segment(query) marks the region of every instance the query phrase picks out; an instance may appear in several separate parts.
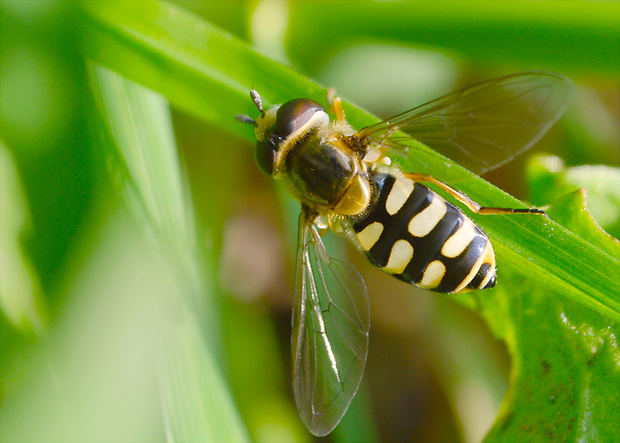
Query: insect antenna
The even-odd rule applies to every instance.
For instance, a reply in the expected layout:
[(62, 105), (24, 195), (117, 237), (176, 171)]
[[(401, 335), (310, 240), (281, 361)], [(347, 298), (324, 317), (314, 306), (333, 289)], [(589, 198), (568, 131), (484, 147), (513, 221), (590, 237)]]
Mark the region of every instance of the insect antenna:
[(264, 111), (262, 105), (262, 101), (260, 96), (256, 90), (252, 89), (250, 91), (250, 95), (254, 103), (260, 112), (263, 113)]
[(236, 120), (242, 123), (245, 123), (255, 125), (256, 123), (256, 121), (250, 117), (246, 115), (242, 114), (239, 114), (235, 116), (235, 118)]

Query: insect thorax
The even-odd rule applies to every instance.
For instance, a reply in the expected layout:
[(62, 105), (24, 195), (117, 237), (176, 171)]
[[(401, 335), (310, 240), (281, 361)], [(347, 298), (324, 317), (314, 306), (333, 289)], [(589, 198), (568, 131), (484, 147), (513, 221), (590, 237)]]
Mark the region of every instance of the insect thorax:
[(370, 203), (371, 187), (367, 173), (359, 156), (349, 150), (346, 146), (337, 142), (337, 138), (323, 136), (322, 131), (314, 131), (304, 136), (287, 154), (285, 162), (286, 177), (290, 184), (292, 193), (301, 203), (316, 209), (320, 214), (332, 211), (345, 216), (362, 213)]

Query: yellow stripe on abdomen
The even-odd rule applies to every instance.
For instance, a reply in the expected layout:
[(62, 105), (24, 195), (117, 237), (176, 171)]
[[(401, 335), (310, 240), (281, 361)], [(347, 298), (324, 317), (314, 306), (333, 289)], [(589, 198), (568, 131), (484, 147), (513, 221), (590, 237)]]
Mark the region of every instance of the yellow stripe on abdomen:
[(358, 240), (360, 244), (365, 251), (369, 251), (379, 239), (384, 229), (383, 225), (379, 222), (373, 222), (373, 223), (364, 228), (362, 231), (356, 234)]
[(407, 241), (402, 239), (395, 242), (392, 248), (387, 264), (382, 270), (391, 274), (399, 274), (403, 272), (413, 257), (414, 251), (412, 245)]
[(429, 206), (428, 206), (411, 219), (408, 225), (408, 231), (414, 236), (419, 237), (423, 237), (430, 233), (435, 226), (439, 223), (446, 213), (447, 209), (445, 201), (439, 196), (435, 194)]

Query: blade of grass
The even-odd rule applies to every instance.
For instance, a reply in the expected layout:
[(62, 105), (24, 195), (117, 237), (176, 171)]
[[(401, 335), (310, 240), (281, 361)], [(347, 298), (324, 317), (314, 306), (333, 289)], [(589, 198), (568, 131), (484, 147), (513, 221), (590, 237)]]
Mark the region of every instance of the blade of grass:
[[(212, 275), (205, 278), (195, 236), (195, 227), (188, 191), (182, 175), (173, 134), (168, 105), (164, 98), (104, 68), (92, 67), (92, 76), (94, 89), (117, 149), (109, 155), (113, 172), (122, 177), (123, 189), (129, 207), (159, 254), (157, 259), (164, 264), (173, 290), (168, 301), (176, 307), (162, 326), (164, 339), (162, 360), (158, 379), (160, 388), (168, 441), (247, 441), (247, 435), (236, 410), (218, 361), (214, 325), (215, 312), (211, 298), (215, 290)], [(213, 316), (207, 320), (202, 316), (205, 312)]]
[(40, 335), (44, 333), (47, 320), (47, 307), (43, 297), (39, 277), (21, 243), (22, 238), (30, 226), (30, 216), (27, 202), (15, 163), (6, 145), (0, 139), (0, 243), (2, 247), (0, 254), (0, 309), (13, 325), (21, 331), (30, 334)]
[[(534, 66), (539, 69), (589, 73), (595, 71), (618, 75), (620, 65), (618, 22), (620, 7), (618, 2), (585, 2), (563, 1), (541, 2), (497, 1), (482, 0), (457, 2), (443, 0), (430, 2), (340, 2), (324, 1), (291, 3), (291, 22), (295, 26), (289, 26), (287, 44), (291, 58), (309, 72), (315, 72), (342, 48), (365, 41), (391, 41), (395, 44), (412, 44), (427, 48), (436, 47), (482, 63), (490, 61), (524, 65), (526, 70)], [(312, 36), (312, 45), (307, 44), (308, 36)], [(322, 51), (315, 51), (316, 47), (326, 48)]]
[[(252, 140), (252, 128), (232, 124), (233, 115), (240, 113), (255, 114), (246, 92), (253, 86), (260, 91), (267, 103), (280, 102), (291, 97), (306, 96), (323, 102), (325, 90), (286, 67), (260, 56), (242, 42), (205, 21), (165, 2), (141, 3), (138, 9), (135, 2), (86, 2), (84, 24), (89, 30), (89, 37), (84, 49), (86, 55), (136, 81), (154, 88), (169, 98), (172, 103), (226, 129)], [(539, 284), (561, 287), (563, 295), (616, 320), (620, 320), (620, 297), (615, 276), (620, 275), (619, 257), (612, 257), (557, 224), (540, 217), (476, 217), (477, 221), (497, 240), (508, 247), (507, 253), (516, 254), (526, 273), (541, 276)], [(520, 202), (475, 176), (435, 154), (427, 154), (422, 150), (415, 159), (410, 159), (409, 166), (414, 170), (429, 166), (425, 171), (443, 179), (459, 181), (461, 190), (483, 205), (513, 207), (520, 207)], [(360, 109), (346, 104), (347, 115), (353, 126), (360, 127), (378, 120)]]

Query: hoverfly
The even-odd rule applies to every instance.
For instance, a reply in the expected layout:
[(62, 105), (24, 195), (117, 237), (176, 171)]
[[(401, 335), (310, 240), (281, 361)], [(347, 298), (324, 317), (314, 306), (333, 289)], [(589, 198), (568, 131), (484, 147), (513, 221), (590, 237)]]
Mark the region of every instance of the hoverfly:
[(258, 93), (252, 89), (250, 95), (260, 114), (256, 120), (246, 115), (237, 115), (237, 121), (253, 124), (256, 138), (255, 159), (261, 171), (285, 183), (292, 196), (301, 203), (298, 237), (292, 346), (293, 356), (293, 384), (296, 403), (304, 424), (314, 435), (323, 436), (331, 432), (344, 415), (360, 384), (368, 352), (369, 306), (367, 291), (362, 277), (352, 265), (330, 258), (318, 230), (328, 228), (352, 242), (375, 266), (399, 279), (426, 289), (447, 293), (457, 293), (494, 287), (496, 280), (494, 251), (486, 234), (458, 208), (420, 183), (433, 183), (478, 214), (545, 213), (537, 209), (483, 208), (460, 192), (428, 175), (404, 172), (390, 164), (388, 154), (410, 155), (408, 142), (413, 138), (443, 153), (476, 173), (483, 173), (508, 161), (537, 142), (562, 115), (573, 89), (572, 81), (562, 75), (542, 72), (527, 72), (490, 80), (448, 95), (358, 131), (347, 124), (339, 98), (329, 100), (336, 117), (333, 122), (323, 107), (311, 99), (299, 98), (265, 109)]

